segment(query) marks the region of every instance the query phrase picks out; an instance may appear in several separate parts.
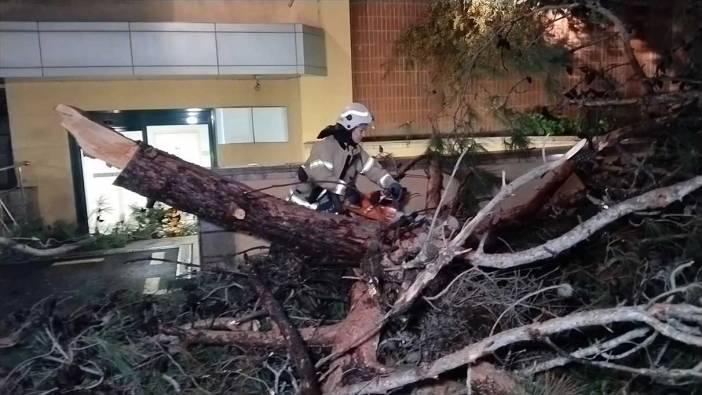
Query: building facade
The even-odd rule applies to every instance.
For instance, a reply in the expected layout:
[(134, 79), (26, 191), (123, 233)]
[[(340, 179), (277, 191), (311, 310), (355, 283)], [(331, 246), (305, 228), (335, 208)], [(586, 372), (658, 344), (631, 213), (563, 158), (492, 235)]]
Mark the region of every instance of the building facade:
[[(73, 157), (68, 135), (62, 131), (53, 108), (62, 102), (96, 114), (125, 133), (143, 128), (134, 138), (165, 142), (164, 148), (178, 153), (199, 144), (205, 166), (228, 167), (298, 163), (304, 160), (304, 141), (314, 140), (319, 130), (334, 120), (339, 110), (352, 99), (349, 1), (191, 0), (87, 1), (0, 1), (0, 75), (4, 80), (14, 162), (31, 162), (23, 171), (24, 186), (36, 188), (40, 215), (47, 224), (57, 220), (75, 221), (89, 204), (80, 205), (81, 184), (93, 170), (98, 176), (114, 170), (91, 167)], [(199, 140), (194, 130), (161, 134), (156, 126), (202, 124), (208, 134)], [(217, 122), (202, 116), (202, 112), (226, 118), (228, 131), (215, 132)], [(149, 120), (139, 121), (141, 110), (169, 119), (148, 126)], [(94, 182), (93, 189), (102, 189), (103, 178)], [(197, 152), (184, 153), (197, 160)]]
[[(365, 147), (372, 154), (382, 149), (398, 157), (416, 156), (425, 150), (432, 120), (442, 109), (442, 93), (426, 70), (404, 68), (393, 55), (393, 42), (406, 27), (425, 16), (427, 1), (411, 0), (106, 0), (98, 2), (86, 0), (0, 0), (0, 76), (4, 82), (12, 150), (5, 154), (16, 163), (31, 163), (22, 169), (23, 186), (34, 189), (40, 218), (47, 224), (57, 220), (88, 222), (100, 208), (103, 195), (111, 200), (113, 219), (121, 216), (131, 203), (143, 204), (142, 198), (109, 186), (118, 172), (84, 156), (61, 128), (53, 108), (62, 102), (89, 111), (92, 117), (136, 140), (142, 140), (199, 164), (234, 174), (246, 180), (253, 177), (265, 184), (270, 171), (288, 172), (305, 158), (320, 129), (333, 122), (339, 110), (353, 99), (367, 104), (376, 115), (376, 129)], [(541, 92), (529, 91), (516, 98), (523, 107), (543, 101)], [(503, 137), (487, 137), (479, 141), (490, 151), (504, 149)], [(574, 140), (553, 138), (547, 141), (533, 140), (538, 147), (567, 146)]]

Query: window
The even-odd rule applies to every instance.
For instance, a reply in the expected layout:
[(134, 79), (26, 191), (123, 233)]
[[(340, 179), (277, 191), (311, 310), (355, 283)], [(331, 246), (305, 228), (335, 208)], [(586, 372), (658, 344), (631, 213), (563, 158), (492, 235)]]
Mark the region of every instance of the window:
[(215, 109), (215, 125), (218, 144), (247, 143), (257, 143), (288, 142), (287, 115), (287, 107), (247, 107), (245, 108), (219, 108)]

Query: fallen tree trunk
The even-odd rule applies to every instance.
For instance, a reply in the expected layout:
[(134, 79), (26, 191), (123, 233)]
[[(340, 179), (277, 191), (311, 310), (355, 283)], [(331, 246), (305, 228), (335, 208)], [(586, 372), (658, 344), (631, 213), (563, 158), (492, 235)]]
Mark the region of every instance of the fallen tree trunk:
[(62, 117), (62, 124), (77, 140), (86, 153), (123, 170), (118, 177), (115, 184), (147, 197), (161, 201), (178, 209), (192, 213), (224, 228), (249, 234), (282, 244), (309, 255), (317, 255), (355, 264), (364, 255), (368, 243), (377, 240), (381, 229), (377, 223), (359, 218), (319, 213), (285, 201), (259, 191), (253, 190), (244, 184), (224, 178), (208, 169), (195, 165), (145, 144), (138, 144), (103, 126), (89, 120), (79, 110), (60, 104), (56, 109)]

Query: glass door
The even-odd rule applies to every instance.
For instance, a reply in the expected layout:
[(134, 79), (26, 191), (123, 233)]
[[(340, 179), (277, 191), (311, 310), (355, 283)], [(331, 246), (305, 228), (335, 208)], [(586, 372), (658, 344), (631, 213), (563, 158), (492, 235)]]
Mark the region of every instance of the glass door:
[[(123, 188), (112, 185), (121, 170), (108, 166), (104, 161), (81, 155), (84, 193), (88, 223), (90, 233), (103, 233), (109, 230), (119, 223), (127, 221), (135, 207), (143, 207), (146, 203), (146, 198)], [(126, 137), (136, 141), (143, 141), (142, 130), (119, 132)]]
[[(195, 164), (209, 168), (215, 166), (216, 160), (212, 138), (213, 130), (211, 109), (193, 108), (189, 109), (157, 110), (119, 110), (90, 112), (90, 118), (121, 133), (132, 140), (145, 142), (155, 147)], [(78, 221), (81, 229), (92, 233), (108, 231), (119, 223), (128, 222), (134, 210), (146, 207), (147, 198), (112, 184), (121, 170), (107, 166), (103, 161), (84, 156), (74, 140), (70, 141)]]

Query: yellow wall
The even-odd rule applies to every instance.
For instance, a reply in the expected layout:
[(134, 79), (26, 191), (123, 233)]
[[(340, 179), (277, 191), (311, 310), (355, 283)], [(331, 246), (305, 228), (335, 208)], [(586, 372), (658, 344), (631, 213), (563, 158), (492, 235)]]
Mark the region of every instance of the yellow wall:
[[(348, 0), (340, 1), (328, 0), (320, 2), (319, 22), (325, 31), (325, 43), (327, 66), (328, 73), (327, 77), (304, 76), (299, 79), (301, 96), (303, 141), (314, 141), (318, 133), (324, 126), (335, 122), (338, 114), (343, 107), (351, 102), (353, 97), (352, 92), (351, 51), (349, 5)], [(304, 151), (304, 146), (299, 148)]]
[(219, 164), (223, 167), (242, 165), (254, 162), (262, 164), (296, 163), (302, 160), (298, 148), (302, 145), (300, 123), (299, 93), (296, 80), (262, 80), (260, 91), (253, 90), (254, 82), (249, 80), (177, 80), (121, 81), (23, 82), (8, 81), (6, 85), (14, 156), (16, 161), (31, 161), (30, 165), (24, 173), (27, 186), (37, 186), (40, 214), (48, 223), (58, 219), (75, 220), (75, 215), (67, 135), (62, 129), (53, 108), (60, 103), (70, 104), (86, 110), (135, 109), (156, 109), (202, 107), (251, 106), (288, 106), (289, 143), (227, 144), (218, 149)]

